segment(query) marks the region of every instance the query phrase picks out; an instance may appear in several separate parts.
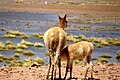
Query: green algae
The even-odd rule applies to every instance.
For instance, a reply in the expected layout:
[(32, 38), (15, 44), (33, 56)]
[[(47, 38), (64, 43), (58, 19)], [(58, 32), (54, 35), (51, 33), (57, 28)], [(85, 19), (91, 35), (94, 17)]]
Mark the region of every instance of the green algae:
[(16, 53), (23, 53), (25, 51), (22, 49), (18, 49), (20, 48), (16, 49), (13, 51)]
[(36, 34), (32, 34), (32, 37), (39, 38), (39, 39), (43, 39), (43, 34), (37, 33)]
[(23, 39), (21, 42), (21, 44), (29, 46), (33, 46), (35, 44), (31, 43), (33, 42), (27, 41)]
[(23, 52), (23, 55), (28, 56), (32, 56), (36, 54), (34, 52), (30, 50), (27, 50)]
[(43, 47), (44, 45), (43, 44), (39, 42), (35, 42), (34, 45), (36, 47)]
[(104, 53), (98, 57), (103, 58), (108, 58), (108, 59), (113, 57), (109, 54)]
[(115, 53), (117, 53), (115, 57), (119, 62), (120, 60), (120, 50), (119, 50)]

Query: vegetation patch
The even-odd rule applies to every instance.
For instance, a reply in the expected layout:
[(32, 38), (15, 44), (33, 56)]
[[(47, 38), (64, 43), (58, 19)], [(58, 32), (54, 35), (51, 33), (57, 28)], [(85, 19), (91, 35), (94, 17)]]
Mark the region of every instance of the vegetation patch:
[(119, 61), (120, 61), (120, 50), (118, 50), (115, 58)]
[(77, 39), (77, 36), (71, 35), (67, 35), (67, 41), (74, 42), (79, 42), (79, 39)]
[(26, 59), (23, 61), (23, 65), (21, 66), (32, 67), (38, 67), (43, 65), (44, 63), (44, 62), (41, 58), (37, 57), (33, 59), (30, 59), (32, 58)]
[(13, 45), (15, 44), (10, 41), (9, 41), (4, 42), (6, 43), (0, 42), (0, 50), (4, 50), (3, 51), (5, 50), (16, 49), (16, 45)]
[(14, 66), (18, 67), (16, 66), (22, 66), (24, 64), (22, 62), (13, 60), (12, 61), (8, 61), (6, 62), (8, 66), (11, 66), (16, 67)]
[(22, 39), (21, 44), (29, 46), (33, 46), (34, 44), (33, 43), (28, 41), (23, 40)]
[(99, 59), (97, 58), (92, 58), (91, 60), (95, 61)]
[(72, 35), (68, 35), (67, 38), (68, 41), (73, 42), (85, 41), (92, 42), (97, 48), (101, 48), (105, 46), (115, 45), (120, 46), (120, 38), (102, 38), (92, 37), (88, 38), (84, 35), (78, 35), (80, 36)]
[(16, 38), (18, 36), (11, 34), (7, 34), (3, 35), (3, 38)]
[(18, 53), (17, 53), (12, 57), (16, 60), (20, 60), (20, 57)]
[(84, 30), (89, 31), (93, 29), (89, 26), (80, 26), (78, 27), (80, 30)]
[(18, 42), (17, 47), (17, 48), (26, 49), (28, 48), (28, 46), (24, 44), (19, 44)]
[(34, 60), (34, 62), (36, 62), (38, 64), (44, 65), (44, 63), (43, 59), (42, 59), (38, 57), (37, 56)]
[(0, 55), (0, 63), (3, 62), (4, 62), (4, 56), (2, 55)]
[(23, 53), (25, 51), (22, 49), (18, 49), (20, 48), (16, 49), (13, 51), (16, 53)]
[(103, 63), (108, 63), (108, 59), (104, 58), (99, 58), (98, 62)]
[(47, 51), (45, 55), (47, 56), (50, 56), (50, 53), (48, 52)]
[(15, 37), (20, 36), (22, 38), (28, 38), (30, 37), (26, 34), (15, 30), (11, 31), (11, 30), (7, 32), (3, 37), (4, 38), (17, 38)]
[(26, 51), (25, 52), (24, 50), (23, 55), (27, 56), (31, 56), (35, 55), (33, 51), (29, 50)]
[(112, 40), (111, 44), (113, 45), (120, 46), (120, 38), (116, 38)]
[(104, 53), (98, 57), (103, 58), (109, 58), (107, 59), (112, 58), (112, 56), (108, 54)]
[(11, 32), (11, 30), (6, 33), (8, 34), (12, 34), (13, 35), (20, 36), (22, 34), (20, 32), (15, 30), (15, 31), (12, 30)]
[(99, 63), (105, 63), (109, 62), (109, 59), (113, 57), (112, 56), (108, 54), (104, 53), (102, 54), (97, 58), (92, 58), (92, 60), (96, 61), (97, 65)]
[(120, 28), (115, 26), (104, 26), (100, 27), (102, 26), (97, 27), (91, 26), (79, 26), (75, 25), (74, 27), (76, 27), (81, 30), (84, 31), (120, 31)]
[[(20, 57), (18, 53), (17, 52), (14, 56), (7, 58), (9, 57), (5, 57), (1, 55), (0, 56), (0, 63), (3, 62), (7, 63), (6, 64), (6, 65), (11, 66), (20, 66), (33, 67), (39, 67), (43, 65), (44, 65), (44, 63), (43, 59), (42, 59), (38, 57), (37, 57), (33, 59), (29, 58), (24, 60), (24, 61), (21, 62), (20, 59)], [(29, 56), (31, 56), (30, 52), (32, 51), (26, 51), (27, 56), (29, 53)]]
[(39, 38), (39, 39), (43, 39), (43, 34), (37, 33), (36, 34), (32, 34), (32, 37)]
[(36, 47), (43, 47), (44, 45), (43, 44), (39, 42), (35, 42), (34, 45)]
[(4, 28), (0, 28), (0, 31), (6, 31), (6, 29)]
[(27, 34), (23, 33), (19, 36), (21, 36), (21, 38), (29, 38), (29, 36)]
[(105, 27), (96, 27), (95, 30), (104, 31), (119, 31), (120, 29), (119, 27), (107, 26)]

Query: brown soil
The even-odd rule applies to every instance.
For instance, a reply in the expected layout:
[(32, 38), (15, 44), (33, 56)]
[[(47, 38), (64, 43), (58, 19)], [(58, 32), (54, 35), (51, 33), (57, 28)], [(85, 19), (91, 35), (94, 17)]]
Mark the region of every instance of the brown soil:
[[(47, 68), (48, 68), (47, 66), (37, 67), (39, 68), (35, 67), (14, 67), (2, 66), (4, 67), (0, 67), (0, 80), (45, 80), (45, 79), (47, 72)], [(93, 74), (94, 80), (120, 80), (120, 63), (106, 63), (108, 64), (95, 65), (93, 68)], [(84, 66), (74, 64), (73, 69), (73, 77), (76, 78), (72, 80), (80, 80), (83, 76), (85, 68)], [(62, 66), (62, 79), (64, 76), (65, 70), (65, 66)], [(90, 80), (90, 71), (91, 73), (90, 69), (87, 76), (89, 77)], [(57, 72), (57, 78), (58, 76), (58, 70)], [(69, 76), (69, 72), (67, 77), (68, 78)]]
[(0, 9), (3, 10), (13, 11), (22, 12), (39, 12), (54, 13), (59, 13), (57, 14), (61, 13), (72, 14), (77, 14), (85, 12), (92, 12), (103, 13), (107, 12), (107, 13), (111, 12), (109, 13), (113, 12), (111, 13), (118, 12), (119, 14), (120, 10), (119, 6), (109, 6), (105, 5), (107, 6), (103, 5), (93, 5), (89, 4), (82, 6), (84, 5), (76, 5), (78, 6), (72, 5), (73, 6), (69, 5), (50, 5), (40, 4), (42, 5), (34, 4), (30, 5), (32, 4), (24, 4), (10, 3), (0, 3)]

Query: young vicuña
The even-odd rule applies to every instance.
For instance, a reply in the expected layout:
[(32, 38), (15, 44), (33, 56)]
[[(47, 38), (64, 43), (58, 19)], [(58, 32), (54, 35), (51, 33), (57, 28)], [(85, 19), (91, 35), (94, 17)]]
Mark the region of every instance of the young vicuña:
[[(73, 65), (72, 67), (73, 63), (73, 60), (79, 59), (83, 61), (85, 63), (86, 69), (85, 73), (84, 78), (86, 78), (89, 67), (91, 66), (90, 63), (92, 52), (94, 48), (93, 44), (89, 42), (85, 41), (83, 41), (69, 45), (62, 50), (59, 56), (60, 59), (63, 60), (67, 60), (67, 64), (66, 71), (64, 79), (66, 79), (67, 73), (69, 68), (70, 70), (70, 79), (72, 79), (72, 69)], [(61, 67), (60, 65), (59, 67)]]

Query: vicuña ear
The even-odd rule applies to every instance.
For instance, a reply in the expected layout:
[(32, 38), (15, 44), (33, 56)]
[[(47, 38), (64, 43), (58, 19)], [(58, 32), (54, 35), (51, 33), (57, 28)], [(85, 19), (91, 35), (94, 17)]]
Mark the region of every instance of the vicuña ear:
[(66, 19), (67, 14), (65, 14), (64, 19)]
[(59, 19), (61, 19), (61, 18), (58, 14)]

